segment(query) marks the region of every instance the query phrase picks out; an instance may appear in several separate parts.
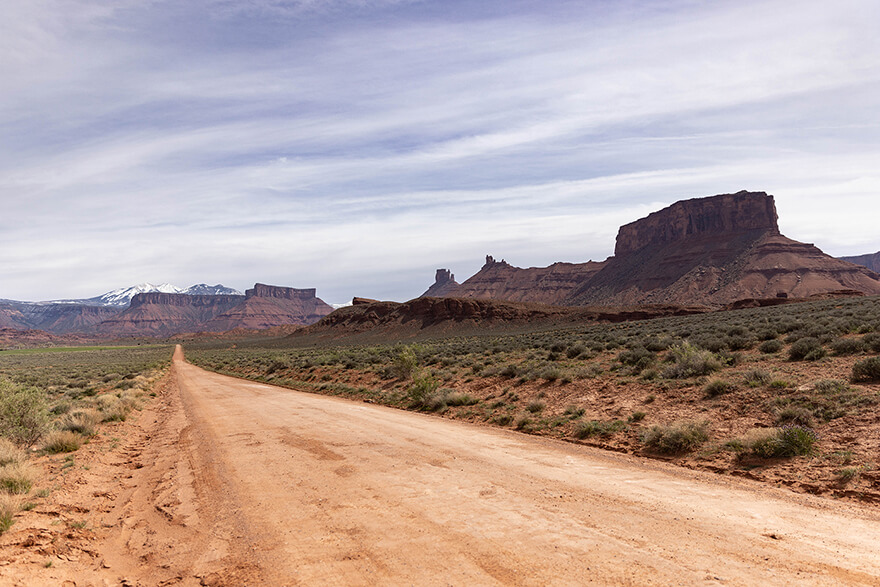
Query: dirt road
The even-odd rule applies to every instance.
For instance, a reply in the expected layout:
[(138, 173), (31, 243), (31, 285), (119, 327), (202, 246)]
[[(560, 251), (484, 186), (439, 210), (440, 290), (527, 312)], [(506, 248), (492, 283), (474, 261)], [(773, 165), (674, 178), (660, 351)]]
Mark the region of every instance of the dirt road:
[(290, 585), (877, 585), (880, 581), (880, 524), (876, 513), (850, 505), (685, 470), (569, 444), (376, 406), (302, 393), (213, 374), (185, 363), (177, 352), (174, 367), (179, 395), (171, 395), (126, 493), (105, 516), (104, 526), (113, 526), (102, 543), (103, 566), (132, 584)]

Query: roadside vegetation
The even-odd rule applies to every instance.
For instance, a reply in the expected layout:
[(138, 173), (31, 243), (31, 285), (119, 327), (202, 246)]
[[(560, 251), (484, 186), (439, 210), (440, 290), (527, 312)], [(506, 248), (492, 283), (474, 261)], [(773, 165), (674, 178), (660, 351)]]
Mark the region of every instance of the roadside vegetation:
[[(228, 343), (187, 344), (187, 358), (195, 364), (219, 372), (312, 392), (343, 396), (653, 457), (671, 460), (684, 465), (791, 485), (802, 490), (880, 501), (880, 475), (875, 448), (880, 442), (880, 431), (874, 421), (880, 397), (880, 298), (839, 299), (615, 324), (583, 324), (564, 329), (497, 336), (475, 336), (371, 346), (292, 347), (297, 339)], [(837, 455), (848, 453), (845, 467)]]
[(34, 507), (31, 501), (38, 492), (37, 488), (42, 482), (33, 461), (44, 456), (74, 452), (89, 441), (105, 423), (124, 420), (132, 410), (139, 408), (155, 382), (170, 362), (172, 346), (150, 346), (133, 348), (115, 347), (0, 351), (0, 535), (12, 526), (16, 514), (23, 508)]

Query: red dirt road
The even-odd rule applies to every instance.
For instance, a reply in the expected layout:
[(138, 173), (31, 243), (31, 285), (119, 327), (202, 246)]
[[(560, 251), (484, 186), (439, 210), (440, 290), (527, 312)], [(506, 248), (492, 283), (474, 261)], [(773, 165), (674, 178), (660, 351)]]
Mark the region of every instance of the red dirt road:
[(178, 348), (173, 370), (179, 393), (168, 393), (149, 449), (145, 449), (132, 489), (103, 522), (115, 525), (99, 545), (106, 573), (94, 568), (89, 576), (125, 576), (128, 584), (243, 585), (880, 585), (880, 526), (876, 513), (866, 508), (765, 487), (745, 481), (698, 473), (574, 445), (377, 406), (297, 392), (210, 373), (185, 363)]

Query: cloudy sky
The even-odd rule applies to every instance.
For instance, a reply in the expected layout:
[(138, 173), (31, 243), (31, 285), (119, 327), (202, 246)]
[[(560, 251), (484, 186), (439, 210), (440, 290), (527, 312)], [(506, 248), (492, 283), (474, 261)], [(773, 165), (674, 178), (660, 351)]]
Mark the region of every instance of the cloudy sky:
[(319, 297), (338, 304), (356, 295), (405, 301), (430, 286), (436, 267), (449, 267), (461, 281), (478, 270), (487, 253), (522, 267), (603, 259), (612, 253), (617, 227), (680, 199), (749, 189), (775, 194), (782, 233), (839, 256), (880, 251), (880, 3), (873, 0), (640, 0), (480, 0), (0, 0), (0, 298), (31, 300), (91, 296), (139, 282), (221, 283), (244, 290), (255, 282), (318, 288)]

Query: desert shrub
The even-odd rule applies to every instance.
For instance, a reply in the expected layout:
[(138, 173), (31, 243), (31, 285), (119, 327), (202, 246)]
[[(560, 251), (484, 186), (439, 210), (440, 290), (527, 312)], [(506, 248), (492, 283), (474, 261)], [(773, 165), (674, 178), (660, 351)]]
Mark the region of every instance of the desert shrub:
[(708, 440), (708, 423), (704, 421), (686, 421), (664, 426), (654, 426), (645, 432), (642, 437), (642, 442), (650, 449), (662, 454), (676, 454), (694, 450)]
[(749, 447), (752, 453), (758, 456), (766, 458), (781, 457), (808, 456), (814, 452), (814, 447), (817, 437), (813, 430), (804, 426), (793, 424), (774, 429), (768, 430), (766, 434), (753, 440)]
[(880, 381), (880, 357), (870, 357), (856, 362), (852, 368), (852, 380), (855, 382), (869, 382)]
[(862, 340), (865, 348), (873, 352), (880, 352), (880, 333), (876, 332), (872, 332), (864, 336)]
[(672, 345), (672, 341), (669, 337), (660, 338), (655, 336), (651, 336), (643, 341), (643, 347), (647, 350), (653, 352), (658, 352), (667, 350)]
[(446, 397), (446, 403), (450, 406), (468, 406), (477, 404), (481, 400), (467, 393), (461, 392), (456, 393), (449, 393)]
[(48, 423), (48, 412), (43, 393), (36, 388), (22, 386), (5, 379), (0, 379), (0, 433), (19, 445), (30, 447), (38, 440), (43, 433)]
[(647, 416), (646, 412), (640, 411), (634, 411), (627, 420), (630, 422), (639, 422), (643, 420)]
[(36, 476), (34, 470), (26, 463), (12, 463), (0, 467), (0, 490), (13, 494), (26, 494), (31, 490)]
[(752, 348), (756, 342), (747, 336), (736, 335), (738, 336), (728, 336), (726, 346), (732, 351), (744, 350)]
[(418, 368), (419, 364), (416, 349), (411, 346), (399, 346), (396, 350), (388, 370), (388, 375), (402, 379), (409, 379), (414, 375)]
[(105, 422), (125, 421), (130, 411), (130, 407), (116, 396), (110, 394), (106, 394), (99, 397), (98, 403), (102, 421)]
[(564, 415), (572, 419), (576, 419), (583, 416), (585, 412), (585, 409), (574, 405), (570, 405), (564, 410)]
[(526, 416), (521, 416), (523, 417), (518, 418), (515, 424), (515, 428), (518, 430), (525, 431), (530, 430), (533, 422), (532, 419)]
[(72, 406), (71, 401), (63, 400), (53, 405), (49, 412), (52, 415), (62, 415), (67, 413), (71, 410)]
[(82, 444), (82, 437), (77, 433), (67, 430), (59, 430), (48, 433), (44, 441), (43, 449), (47, 452), (54, 454), (72, 452), (78, 450)]
[(626, 428), (626, 423), (620, 420), (608, 421), (600, 421), (593, 420), (589, 421), (581, 422), (575, 427), (573, 434), (576, 438), (581, 439), (596, 435), (603, 436), (609, 436)]
[(557, 367), (553, 366), (547, 366), (541, 370), (538, 375), (539, 377), (551, 382), (556, 380), (560, 378), (562, 374), (561, 370)]
[(772, 376), (769, 372), (759, 369), (752, 369), (743, 373), (742, 375), (744, 383), (750, 387), (758, 387), (769, 384), (772, 380)]
[(25, 459), (25, 453), (13, 443), (7, 439), (0, 437), (0, 466), (4, 466), (8, 464), (23, 462)]
[(521, 375), (521, 371), (516, 364), (511, 363), (502, 368), (502, 369), (499, 373), (501, 376), (509, 378), (514, 378)]
[(91, 436), (95, 434), (97, 426), (103, 419), (100, 413), (94, 410), (77, 410), (66, 415), (61, 421), (61, 426), (62, 430), (74, 432), (87, 436)]
[(707, 375), (722, 368), (722, 362), (711, 352), (704, 349), (699, 349), (687, 342), (671, 347), (667, 358), (672, 364), (663, 371), (663, 376), (669, 378), (684, 378)]
[(776, 422), (779, 424), (797, 424), (803, 426), (811, 426), (814, 420), (813, 413), (808, 409), (802, 406), (790, 405), (778, 410), (776, 414)]
[(793, 343), (789, 350), (789, 359), (793, 361), (812, 361), (820, 359), (824, 357), (826, 351), (818, 339), (813, 337), (803, 337)]
[(532, 413), (536, 413), (540, 412), (544, 410), (546, 406), (546, 402), (540, 400), (536, 400), (529, 403), (526, 407), (527, 411)]
[(656, 354), (642, 347), (635, 347), (635, 348), (623, 351), (617, 357), (622, 364), (633, 367), (635, 372), (639, 372), (654, 363), (656, 359)]
[(414, 376), (412, 382), (407, 390), (407, 395), (410, 402), (410, 406), (416, 408), (425, 408), (436, 403), (437, 398), (435, 395), (441, 383), (429, 372)]
[(703, 389), (704, 394), (707, 398), (711, 398), (732, 392), (737, 388), (733, 383), (718, 379), (720, 380), (714, 380), (705, 385)]
[(490, 421), (491, 422), (501, 426), (505, 426), (510, 425), (513, 420), (513, 415), (509, 414), (501, 414), (491, 418)]
[(833, 341), (830, 346), (834, 355), (839, 356), (858, 354), (863, 352), (866, 348), (862, 340), (858, 338), (840, 338)]
[(19, 511), (20, 507), (19, 499), (6, 494), (0, 494), (0, 536), (11, 528), (14, 523), (14, 516)]
[(847, 483), (851, 481), (858, 475), (859, 471), (859, 467), (844, 467), (837, 471), (836, 475), (839, 481), (843, 483)]
[(569, 359), (574, 359), (579, 357), (588, 353), (589, 351), (586, 346), (581, 343), (577, 343), (567, 349), (566, 354)]
[(765, 341), (758, 347), (760, 352), (767, 354), (773, 354), (779, 352), (784, 346), (782, 342), (775, 339)]

